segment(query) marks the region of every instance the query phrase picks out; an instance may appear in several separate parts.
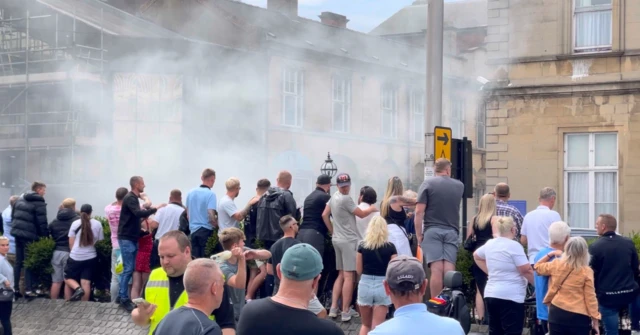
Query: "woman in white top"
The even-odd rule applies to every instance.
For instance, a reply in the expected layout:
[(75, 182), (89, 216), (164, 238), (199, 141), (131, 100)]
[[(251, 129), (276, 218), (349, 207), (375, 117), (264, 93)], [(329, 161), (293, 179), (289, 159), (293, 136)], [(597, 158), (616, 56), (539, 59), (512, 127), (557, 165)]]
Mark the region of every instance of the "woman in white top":
[(414, 256), (411, 251), (408, 234), (406, 232), (404, 225), (407, 215), (403, 206), (415, 206), (417, 200), (408, 198), (403, 196), (404, 191), (402, 182), (399, 177), (395, 176), (389, 179), (387, 189), (383, 200), (380, 207), (380, 215), (388, 222), (389, 241), (395, 245), (399, 256), (404, 255), (411, 257)]
[[(97, 253), (95, 247), (95, 243), (103, 239), (103, 232), (102, 225), (96, 220), (91, 218), (92, 210), (92, 206), (88, 204), (84, 204), (81, 208), (81, 219), (73, 222), (70, 228), (69, 235), (69, 244), (71, 248), (68, 261), (64, 271), (65, 284), (66, 284), (65, 290), (73, 291), (70, 301), (75, 301), (79, 300), (88, 301), (90, 296), (91, 282), (94, 268), (96, 264)], [(65, 296), (70, 296), (66, 293)]]
[[(1, 287), (7, 290), (13, 290), (14, 284), (14, 275), (12, 267), (6, 258), (10, 247), (10, 241), (8, 237), (4, 236), (0, 236), (0, 287)], [(0, 301), (0, 323), (4, 330), (4, 335), (12, 335), (12, 328), (10, 320), (12, 312), (12, 301)]]
[[(360, 195), (358, 201), (359, 205), (358, 206), (360, 209), (365, 210), (377, 202), (377, 194), (373, 188), (369, 186), (365, 186), (360, 189)], [(374, 212), (363, 218), (356, 217), (356, 225), (358, 233), (360, 240), (364, 240), (368, 226), (373, 217), (379, 214)]]
[(478, 267), (488, 274), (488, 280), (484, 292), (485, 302), (489, 318), (489, 334), (502, 334), (509, 335), (522, 334), (524, 314), (524, 303), (526, 292), (527, 282), (533, 284), (533, 272), (523, 248), (518, 242), (514, 241), (517, 229), (511, 217), (500, 217), (496, 224), (499, 236), (490, 240), (474, 252), (474, 259)]

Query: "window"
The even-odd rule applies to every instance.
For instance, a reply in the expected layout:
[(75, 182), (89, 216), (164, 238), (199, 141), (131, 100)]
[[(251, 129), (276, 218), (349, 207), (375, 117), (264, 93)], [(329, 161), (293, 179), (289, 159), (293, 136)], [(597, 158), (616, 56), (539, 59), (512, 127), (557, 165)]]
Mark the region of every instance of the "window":
[(450, 127), (452, 130), (452, 136), (455, 138), (462, 139), (464, 135), (464, 99), (454, 96), (450, 98), (451, 105), (450, 118)]
[(565, 134), (565, 170), (564, 174), (565, 192), (565, 214), (568, 222), (572, 227), (593, 228), (597, 216), (601, 214), (610, 214), (617, 217), (618, 209), (618, 162), (617, 133), (583, 133), (579, 134)]
[(332, 91), (333, 113), (333, 131), (340, 132), (349, 132), (350, 124), (350, 114), (351, 92), (351, 84), (350, 80), (344, 77), (336, 76), (333, 78)]
[(425, 92), (421, 90), (416, 90), (411, 93), (410, 100), (410, 107), (412, 118), (412, 138), (414, 141), (423, 142), (425, 135), (424, 127), (425, 99)]
[(382, 97), (381, 101), (382, 113), (382, 133), (383, 137), (390, 138), (397, 138), (397, 89), (389, 85), (385, 85), (382, 89)]
[(484, 103), (481, 103), (477, 109), (476, 128), (476, 134), (477, 138), (476, 143), (476, 147), (480, 149), (484, 149), (486, 144), (486, 107)]
[(288, 69), (283, 69), (283, 103), (282, 124), (287, 126), (302, 127), (303, 111), (303, 72), (298, 70)]
[(575, 0), (574, 5), (574, 47), (576, 52), (589, 52), (606, 51), (611, 50), (612, 42), (612, 0)]

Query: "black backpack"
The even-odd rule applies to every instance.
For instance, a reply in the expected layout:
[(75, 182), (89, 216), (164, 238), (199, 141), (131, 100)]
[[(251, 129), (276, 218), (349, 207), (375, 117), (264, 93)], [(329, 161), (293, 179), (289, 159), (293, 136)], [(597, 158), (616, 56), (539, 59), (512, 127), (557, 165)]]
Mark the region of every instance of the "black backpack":
[(444, 317), (448, 317), (457, 320), (460, 324), (465, 334), (469, 333), (471, 326), (471, 311), (466, 301), (462, 288), (463, 281), (461, 272), (451, 271), (445, 274), (444, 281), (444, 285), (445, 287), (438, 297), (446, 301), (446, 302), (442, 304), (436, 303), (431, 300), (427, 302), (427, 307), (430, 312)]

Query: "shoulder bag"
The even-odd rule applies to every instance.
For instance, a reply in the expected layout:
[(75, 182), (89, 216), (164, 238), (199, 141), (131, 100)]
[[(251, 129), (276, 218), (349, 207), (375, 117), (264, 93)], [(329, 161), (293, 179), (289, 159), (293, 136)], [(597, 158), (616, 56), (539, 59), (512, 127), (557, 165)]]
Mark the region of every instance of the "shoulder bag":
[(545, 297), (543, 301), (544, 304), (549, 305), (553, 299), (557, 294), (560, 290), (562, 286), (566, 280), (571, 274), (573, 271), (573, 269), (571, 269), (571, 271), (567, 274), (558, 287), (555, 291), (549, 291)]
[(473, 226), (474, 230), (474, 233), (469, 236), (465, 241), (463, 245), (463, 248), (468, 251), (471, 252), (475, 251), (476, 245), (476, 236), (475, 231), (476, 227), (475, 226), (476, 218), (474, 218)]
[(3, 285), (2, 283), (3, 287), (0, 287), (0, 302), (9, 302), (14, 300), (14, 292), (12, 289), (4, 287), (4, 283)]

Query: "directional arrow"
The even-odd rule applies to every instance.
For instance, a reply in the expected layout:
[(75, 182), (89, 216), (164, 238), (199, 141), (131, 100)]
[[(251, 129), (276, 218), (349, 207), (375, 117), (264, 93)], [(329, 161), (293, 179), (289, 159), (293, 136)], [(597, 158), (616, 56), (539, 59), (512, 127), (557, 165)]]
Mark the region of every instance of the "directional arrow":
[(447, 133), (444, 133), (444, 136), (437, 137), (438, 142), (439, 141), (441, 141), (445, 144), (443, 145), (447, 145), (449, 141), (449, 137), (448, 137)]

